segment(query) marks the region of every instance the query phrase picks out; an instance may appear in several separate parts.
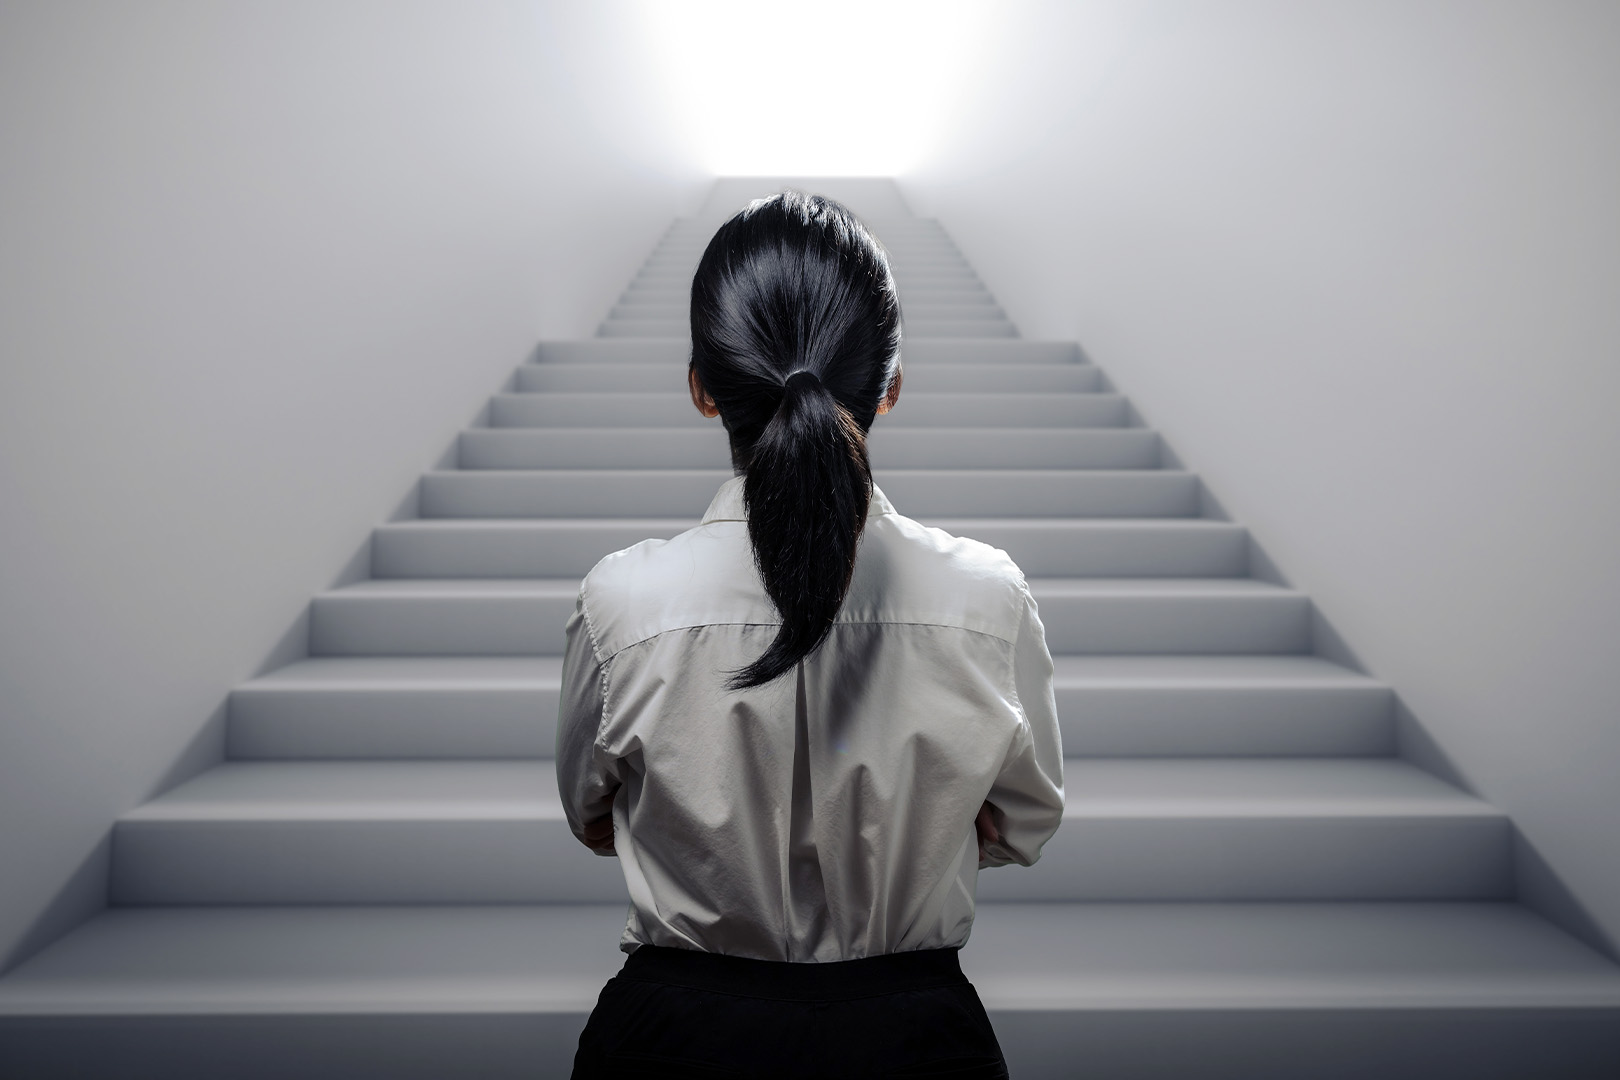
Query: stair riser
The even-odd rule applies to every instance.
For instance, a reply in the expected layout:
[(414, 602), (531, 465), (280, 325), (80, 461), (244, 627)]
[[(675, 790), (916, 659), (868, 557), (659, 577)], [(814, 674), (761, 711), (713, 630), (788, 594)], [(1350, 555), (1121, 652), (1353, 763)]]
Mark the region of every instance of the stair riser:
[[(1076, 364), (1083, 360), (1077, 345), (1071, 342), (1038, 341), (1015, 339), (976, 341), (918, 341), (909, 339), (903, 344), (902, 355), (908, 367), (919, 364), (974, 364), (1025, 363)], [(535, 348), (534, 361), (544, 363), (568, 363), (667, 362), (684, 369), (690, 358), (690, 344), (679, 340), (619, 341), (596, 339), (543, 342)]]
[[(908, 320), (905, 327), (908, 335), (919, 337), (942, 337), (983, 338), (1016, 337), (1016, 329), (1009, 323), (998, 321), (979, 322), (934, 320)], [(598, 329), (598, 336), (609, 338), (661, 338), (684, 340), (688, 338), (689, 326), (683, 321), (643, 320), (626, 320), (605, 320)]]
[(1496, 816), (1436, 817), (1394, 814), (1349, 818), (1071, 817), (1042, 851), (1040, 862), (1015, 874), (981, 873), (977, 894), (984, 901), (1398, 900), (1501, 899), (1511, 896), (1510, 837), (1506, 820)]
[[(872, 431), (868, 444), (870, 458), (876, 469), (977, 468), (1157, 469), (1161, 460), (1160, 436), (1150, 429), (885, 429)], [(690, 429), (476, 429), (461, 433), (457, 464), (464, 469), (731, 469), (729, 449), (721, 431)]]
[(563, 628), (575, 605), (572, 597), (385, 597), (327, 594), (315, 597), (311, 604), (309, 647), (311, 656), (512, 656), (561, 655), (564, 642)]
[[(1167, 471), (1015, 473), (941, 472), (875, 472), (875, 482), (902, 512), (909, 516), (1122, 517), (1194, 517), (1199, 511), (1198, 482), (1191, 474)], [(425, 518), (612, 517), (622, 515), (685, 516), (702, 510), (722, 483), (731, 477), (730, 471), (685, 472), (676, 470), (512, 472), (466, 470), (430, 472), (422, 476), (420, 514)]]
[[(1116, 394), (914, 393), (902, 399), (893, 412), (878, 418), (873, 428), (970, 426), (985, 427), (1119, 427), (1127, 423), (1126, 401)], [(491, 400), (490, 427), (693, 427), (720, 430), (719, 420), (704, 417), (693, 407), (689, 393), (673, 390), (642, 394), (625, 392), (496, 394)]]
[[(229, 759), (407, 759), (550, 758), (554, 749), (559, 690), (553, 682), (530, 690), (508, 688), (291, 690), (239, 689), (230, 694), (225, 754)], [(1395, 753), (1390, 691), (1384, 688), (1190, 689), (1146, 686), (1103, 690), (1060, 684), (1055, 691), (1065, 752), (1074, 757), (1209, 756), (1383, 756)]]
[(1299, 654), (1310, 652), (1309, 601), (1297, 596), (1162, 597), (1146, 596), (1041, 599), (1036, 593), (1048, 647), (1055, 654), (1113, 655), (1226, 654)]
[[(956, 249), (943, 245), (907, 245), (889, 249), (891, 269), (898, 275), (906, 269), (929, 269), (937, 267), (970, 271), (972, 266)], [(643, 266), (641, 272), (668, 271), (680, 271), (693, 272), (701, 260), (702, 248), (685, 244), (654, 249)]]
[[(910, 279), (923, 279), (945, 276), (953, 278), (978, 280), (970, 264), (958, 257), (946, 255), (938, 256), (920, 256), (891, 261), (891, 269), (897, 283), (903, 283)], [(672, 279), (690, 285), (697, 269), (698, 259), (668, 256), (655, 259), (644, 265), (633, 280)]]
[[(929, 320), (1003, 320), (1006, 314), (989, 298), (974, 298), (954, 302), (931, 299), (916, 298), (913, 303), (904, 305), (904, 318), (908, 321), (916, 319)], [(613, 320), (643, 320), (682, 321), (688, 318), (687, 305), (660, 293), (658, 299), (633, 299), (619, 302), (610, 310), (609, 318)]]
[[(1612, 1062), (1620, 1057), (1620, 1012), (1612, 1008), (1492, 1007), (1305, 1008), (1289, 1006), (1222, 1008), (1203, 1002), (1180, 1006), (1121, 1007), (1113, 1003), (1041, 1008), (1000, 1006), (996, 984), (983, 981), (963, 956), (1014, 1076), (1022, 1080), (1075, 1080), (1075, 1063), (1083, 1060), (1090, 1075), (1128, 1080), (1178, 1080), (1206, 1076), (1260, 1080), (1343, 1080), (1352, 1076), (1385, 1080), (1515, 1080), (1522, 1077), (1556, 1077), (1560, 1080), (1613, 1080)], [(568, 1076), (595, 993), (583, 992), (576, 1003), (527, 1009), (460, 1007), (421, 1011), (266, 1012), (244, 1017), (220, 1010), (176, 1016), (88, 1015), (47, 1019), (0, 1017), (0, 1066), (16, 1076), (78, 1080), (114, 1076), (122, 1080), (365, 1080), (465, 1076), (489, 1080), (561, 1080)], [(617, 958), (603, 964), (598, 984), (616, 971)]]
[[(995, 315), (1006, 316), (986, 290), (962, 283), (923, 284), (914, 283), (900, 292), (903, 316), (908, 319), (924, 313), (923, 309), (948, 307), (954, 309), (960, 304), (976, 310), (982, 307), (995, 308)], [(634, 309), (655, 306), (674, 310), (672, 314), (662, 314), (657, 317), (687, 319), (687, 282), (670, 280), (632, 284), (621, 297), (612, 314), (616, 317), (637, 317)]]
[[(114, 828), (111, 897), (118, 904), (592, 902), (628, 899), (618, 862), (589, 854), (559, 818), (538, 816), (515, 820), (118, 822)], [(1495, 817), (1370, 816), (1353, 818), (1068, 817), (1033, 868), (981, 874), (977, 894), (984, 901), (1169, 901), (1271, 899), (1500, 899), (1510, 894), (1508, 825)]]
[[(640, 278), (632, 281), (622, 295), (625, 301), (640, 300), (652, 294), (664, 297), (662, 302), (683, 306), (683, 315), (690, 300), (690, 278), (672, 273), (654, 278)], [(926, 283), (897, 281), (903, 310), (908, 299), (937, 294), (943, 297), (952, 295), (950, 286), (940, 287)], [(955, 290), (955, 296), (975, 302), (995, 302), (993, 294), (980, 283), (974, 282)]]
[[(582, 576), (605, 555), (651, 537), (667, 538), (679, 523), (660, 518), (594, 522), (521, 519), (495, 524), (446, 520), (427, 526), (409, 523), (378, 526), (373, 535), (371, 572), (375, 578), (534, 578)], [(1005, 550), (1028, 576), (1113, 577), (1238, 577), (1247, 572), (1247, 538), (1242, 526), (1215, 522), (1167, 522), (1162, 525), (1060, 518), (1050, 522), (921, 518), (959, 536), (969, 536)]]
[[(505, 656), (560, 655), (564, 644), (563, 627), (574, 606), (573, 596), (464, 596), (384, 597), (336, 592), (317, 596), (311, 604), (310, 653), (314, 656)], [(1309, 646), (1308, 601), (1293, 597), (1042, 597), (1038, 586), (1036, 594), (1049, 648), (1055, 654), (1238, 654), (1307, 652)]]
[(297, 821), (119, 822), (114, 825), (110, 899), (113, 904), (584, 902), (625, 898), (623, 874), (616, 859), (596, 856), (578, 842), (559, 818), (526, 817), (496, 820)]
[(367, 689), (277, 691), (239, 689), (230, 694), (225, 755), (232, 760), (313, 758), (336, 759), (414, 759), (549, 758), (554, 754), (559, 688), (555, 680), (540, 688)]
[(1055, 689), (1065, 754), (1071, 757), (1320, 756), (1389, 756), (1396, 753), (1391, 691), (1384, 687), (1263, 687), (1245, 688), (1160, 685), (1103, 688), (1069, 685), (1060, 680)]
[[(1103, 389), (1098, 369), (1090, 365), (1008, 364), (996, 367), (949, 365), (908, 365), (904, 371), (903, 395), (907, 405), (915, 393), (1039, 393), (1096, 392)], [(592, 392), (646, 393), (669, 391), (685, 393), (687, 375), (684, 363), (599, 365), (575, 364), (524, 364), (517, 369), (516, 391), (525, 393)]]

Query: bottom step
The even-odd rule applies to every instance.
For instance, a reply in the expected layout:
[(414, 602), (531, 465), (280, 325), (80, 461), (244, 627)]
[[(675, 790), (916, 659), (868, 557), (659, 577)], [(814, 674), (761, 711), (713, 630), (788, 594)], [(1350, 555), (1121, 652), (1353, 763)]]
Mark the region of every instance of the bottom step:
[[(1229, 903), (1221, 904), (983, 904), (963, 962), (993, 1018), (1015, 1077), (1201, 1078), (1612, 1077), (1620, 1073), (1620, 968), (1516, 905), (1495, 903)], [(391, 1078), (567, 1076), (579, 1030), (603, 983), (622, 962), (616, 947), (625, 912), (621, 905), (515, 906), (488, 907), (111, 908), (0, 979), (0, 1076), (63, 1078)]]

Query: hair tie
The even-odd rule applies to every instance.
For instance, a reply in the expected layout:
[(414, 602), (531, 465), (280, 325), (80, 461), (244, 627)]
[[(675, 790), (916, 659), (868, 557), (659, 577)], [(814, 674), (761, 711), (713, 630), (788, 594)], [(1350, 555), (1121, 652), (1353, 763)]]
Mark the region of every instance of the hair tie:
[(797, 384), (806, 389), (813, 389), (820, 388), (822, 384), (818, 376), (812, 371), (808, 369), (798, 369), (789, 374), (783, 385), (785, 389), (792, 388)]

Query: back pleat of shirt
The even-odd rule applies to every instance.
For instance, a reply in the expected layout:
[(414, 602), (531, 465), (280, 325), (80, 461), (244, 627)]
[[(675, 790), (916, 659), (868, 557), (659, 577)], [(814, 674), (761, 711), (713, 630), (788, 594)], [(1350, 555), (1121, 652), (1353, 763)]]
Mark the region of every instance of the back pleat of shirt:
[(1008, 848), (996, 861), (1032, 861), (1062, 816), (1061, 757), (1044, 640), (1024, 578), (1004, 552), (906, 519), (875, 491), (848, 595), (825, 642), (787, 674), (762, 686), (732, 692), (725, 681), (769, 646), (780, 622), (757, 576), (742, 516), (740, 478), (721, 489), (702, 525), (669, 540), (644, 542), (603, 559), (582, 584), (579, 623), (592, 631), (589, 647), (570, 648), (559, 727), (559, 780), (572, 821), (591, 816), (590, 798), (612, 803), (616, 847), (632, 896), (623, 947), (647, 943), (780, 960), (825, 961), (962, 944), (971, 929), (979, 859), (973, 819), (994, 790), (1008, 806)]

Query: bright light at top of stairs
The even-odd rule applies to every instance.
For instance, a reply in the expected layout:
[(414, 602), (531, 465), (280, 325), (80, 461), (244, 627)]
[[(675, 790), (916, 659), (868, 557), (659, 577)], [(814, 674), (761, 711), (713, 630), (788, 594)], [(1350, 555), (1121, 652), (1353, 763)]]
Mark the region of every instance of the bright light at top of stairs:
[(725, 0), (641, 0), (636, 21), (653, 62), (651, 74), (667, 92), (659, 95), (703, 164), (717, 175), (812, 175), (887, 176), (901, 174), (930, 151), (943, 134), (959, 99), (977, 75), (992, 6), (963, 0), (821, 0), (815, 4)]

